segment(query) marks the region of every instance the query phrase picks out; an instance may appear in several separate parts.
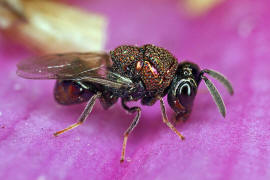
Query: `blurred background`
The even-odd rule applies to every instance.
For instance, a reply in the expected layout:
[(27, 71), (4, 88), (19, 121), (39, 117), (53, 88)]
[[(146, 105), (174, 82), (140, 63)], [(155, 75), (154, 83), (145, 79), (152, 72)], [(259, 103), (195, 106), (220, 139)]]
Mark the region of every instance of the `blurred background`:
[[(269, 115), (270, 89), (270, 30), (270, 2), (266, 0), (141, 0), (134, 1), (116, 0), (107, 1), (103, 0), (76, 1), (70, 0), (57, 1), (35, 0), (0, 0), (0, 179), (36, 179), (40, 180), (55, 179), (252, 179), (270, 179), (270, 141)], [(186, 123), (177, 125), (177, 129), (187, 138), (182, 143), (162, 122), (158, 103), (151, 107), (143, 107), (142, 118), (139, 124), (130, 136), (127, 148), (127, 162), (119, 164), (122, 142), (122, 135), (133, 117), (122, 110), (119, 104), (105, 112), (98, 103), (84, 125), (57, 138), (51, 136), (54, 132), (74, 122), (83, 109), (83, 105), (68, 106), (59, 106), (53, 99), (53, 81), (34, 81), (21, 79), (16, 76), (16, 63), (31, 56), (50, 53), (69, 52), (108, 51), (125, 44), (132, 45), (154, 44), (166, 48), (176, 56), (179, 62), (187, 59), (197, 64), (202, 68), (214, 69), (224, 74), (231, 80), (235, 90), (235, 96), (230, 97), (223, 87), (216, 83), (224, 99), (227, 109), (227, 117), (222, 119), (204, 85), (201, 86), (194, 105), (193, 113)], [(173, 117), (173, 112), (167, 108), (169, 117)]]

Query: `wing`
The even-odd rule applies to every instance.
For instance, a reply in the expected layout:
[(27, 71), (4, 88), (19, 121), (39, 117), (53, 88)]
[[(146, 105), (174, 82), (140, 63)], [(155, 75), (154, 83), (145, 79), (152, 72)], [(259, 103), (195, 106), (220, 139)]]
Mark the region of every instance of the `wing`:
[(32, 58), (22, 61), (17, 64), (17, 75), (24, 78), (29, 79), (50, 79), (71, 80), (75, 80), (80, 81), (80, 80), (92, 82), (115, 88), (119, 88), (123, 87), (128, 88), (133, 88), (134, 85), (130, 79), (126, 78), (117, 78), (121, 76), (117, 74), (110, 71), (111, 64), (110, 55), (106, 53), (66, 53), (64, 54), (55, 54)]
[(95, 73), (95, 70), (103, 66), (110, 66), (109, 62), (110, 58), (108, 54), (104, 53), (67, 53), (63, 54), (59, 54), (47, 55), (39, 57), (30, 58), (20, 62), (17, 65), (17, 74), (23, 78), (32, 79), (76, 79), (84, 74), (91, 73), (89, 72)]

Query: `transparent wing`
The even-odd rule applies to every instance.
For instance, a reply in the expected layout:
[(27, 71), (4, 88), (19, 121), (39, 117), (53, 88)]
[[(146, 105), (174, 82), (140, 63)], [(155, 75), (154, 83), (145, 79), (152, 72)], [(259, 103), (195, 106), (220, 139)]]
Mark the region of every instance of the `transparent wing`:
[(67, 53), (63, 54), (59, 54), (47, 55), (39, 57), (30, 58), (20, 62), (17, 65), (17, 74), (23, 78), (32, 79), (76, 79), (84, 74), (95, 73), (97, 68), (98, 69), (103, 66), (110, 66), (110, 58), (108, 54), (104, 53)]
[(124, 87), (128, 88), (130, 87), (134, 87), (134, 85), (130, 79), (126, 78), (121, 78), (121, 76), (110, 71), (111, 63), (109, 54), (105, 53), (67, 53), (63, 54), (55, 54), (32, 58), (22, 61), (17, 64), (17, 74), (21, 77), (29, 79), (50, 79), (73, 80), (80, 80), (92, 82), (100, 84), (111, 87), (119, 88)]

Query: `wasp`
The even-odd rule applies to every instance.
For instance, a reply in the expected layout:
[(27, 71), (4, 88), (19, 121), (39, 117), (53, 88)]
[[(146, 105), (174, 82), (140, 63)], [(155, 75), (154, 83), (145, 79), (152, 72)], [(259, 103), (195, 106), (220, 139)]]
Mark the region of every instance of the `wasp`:
[(185, 121), (190, 115), (199, 84), (203, 80), (207, 87), (222, 116), (225, 117), (226, 113), (224, 102), (215, 86), (205, 75), (210, 75), (224, 85), (231, 95), (233, 95), (233, 89), (231, 83), (221, 73), (208, 69), (201, 70), (198, 65), (187, 61), (179, 63), (177, 59), (166, 49), (151, 44), (147, 44), (140, 47), (136, 46), (122, 45), (113, 50), (108, 53), (102, 52), (76, 53), (69, 53), (48, 55), (32, 58), (22, 61), (17, 64), (17, 74), (21, 77), (29, 79), (56, 79), (54, 94), (55, 100), (62, 105), (69, 105), (87, 102), (85, 108), (76, 122), (68, 127), (53, 134), (57, 136), (82, 124), (87, 118), (91, 112), (96, 101), (99, 100), (104, 109), (108, 109), (120, 99), (122, 106), (127, 112), (136, 114), (130, 125), (124, 133), (124, 137), (120, 162), (124, 161), (128, 137), (137, 125), (140, 119), (141, 113), (141, 108), (136, 106), (132, 107), (127, 106), (127, 102), (140, 100), (142, 105), (152, 106), (156, 101), (160, 101), (160, 105), (163, 122), (177, 135), (184, 141), (184, 137), (167, 118), (163, 97), (167, 95), (167, 100), (169, 105), (175, 113), (175, 121)]

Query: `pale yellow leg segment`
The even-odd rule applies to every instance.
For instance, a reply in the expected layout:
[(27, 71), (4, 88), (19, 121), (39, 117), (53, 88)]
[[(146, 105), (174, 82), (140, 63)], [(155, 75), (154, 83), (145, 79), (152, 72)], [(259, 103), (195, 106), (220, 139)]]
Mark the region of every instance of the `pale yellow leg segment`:
[(54, 136), (57, 136), (65, 132), (77, 127), (82, 124), (82, 122), (78, 122), (74, 124), (73, 124), (66, 128), (55, 133), (54, 132)]
[(124, 162), (125, 158), (126, 146), (128, 138), (128, 134), (125, 134), (124, 137), (123, 145), (122, 150), (120, 162), (122, 162), (120, 163)]

